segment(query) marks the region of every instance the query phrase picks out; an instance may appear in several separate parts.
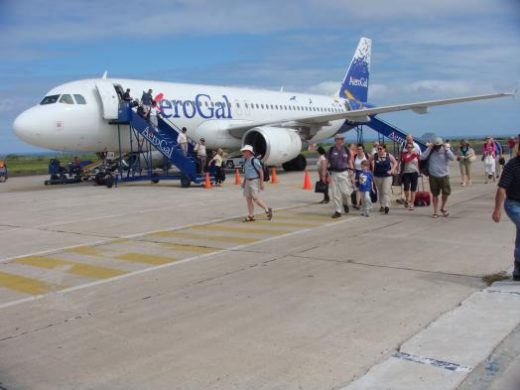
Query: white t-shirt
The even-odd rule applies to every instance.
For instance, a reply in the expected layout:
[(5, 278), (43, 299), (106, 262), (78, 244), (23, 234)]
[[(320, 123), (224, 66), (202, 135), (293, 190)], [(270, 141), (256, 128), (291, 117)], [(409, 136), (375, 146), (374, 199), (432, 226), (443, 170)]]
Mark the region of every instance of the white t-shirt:
[(177, 143), (180, 144), (187, 143), (187, 138), (186, 134), (181, 132), (181, 134), (180, 132), (177, 138)]
[(204, 157), (208, 156), (207, 155), (206, 150), (206, 146), (201, 144), (197, 144), (195, 147), (195, 149), (197, 156)]
[(355, 170), (361, 171), (362, 170), (362, 166), (361, 165), (363, 161), (367, 160), (366, 156), (364, 154), (362, 158), (361, 158), (356, 154), (354, 158), (354, 166)]

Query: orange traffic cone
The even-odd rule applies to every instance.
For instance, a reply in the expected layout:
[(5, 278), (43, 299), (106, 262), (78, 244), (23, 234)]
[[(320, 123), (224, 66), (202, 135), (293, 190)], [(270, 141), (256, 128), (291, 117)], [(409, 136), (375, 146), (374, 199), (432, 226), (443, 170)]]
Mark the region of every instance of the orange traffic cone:
[(239, 170), (237, 167), (235, 170), (235, 185), (240, 185), (241, 183), (241, 179), (240, 175)]
[(206, 189), (211, 189), (212, 187), (211, 185), (209, 172), (206, 172), (205, 176), (204, 187)]
[(276, 172), (276, 168), (274, 167), (272, 168), (271, 177), (271, 184), (278, 184), (277, 176)]
[(310, 177), (307, 170), (305, 170), (304, 181), (303, 189), (306, 190), (310, 190), (312, 189), (311, 180), (310, 182)]

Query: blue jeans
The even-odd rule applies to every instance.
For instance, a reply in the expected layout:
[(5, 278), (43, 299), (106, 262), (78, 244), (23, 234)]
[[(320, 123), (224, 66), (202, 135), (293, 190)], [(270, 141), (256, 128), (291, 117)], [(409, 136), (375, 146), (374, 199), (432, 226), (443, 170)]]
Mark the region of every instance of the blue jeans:
[(504, 206), (506, 212), (510, 219), (512, 220), (516, 227), (515, 252), (514, 250), (515, 266), (515, 270), (514, 274), (520, 276), (520, 202), (515, 201), (506, 199)]

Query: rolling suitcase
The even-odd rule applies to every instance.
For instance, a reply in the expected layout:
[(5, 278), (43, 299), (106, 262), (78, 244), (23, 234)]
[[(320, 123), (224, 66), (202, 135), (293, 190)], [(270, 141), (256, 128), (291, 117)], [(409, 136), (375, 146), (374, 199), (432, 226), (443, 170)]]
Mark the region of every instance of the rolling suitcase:
[(430, 193), (424, 190), (424, 180), (423, 175), (420, 175), (420, 176), (422, 191), (417, 191), (415, 195), (415, 197), (414, 206), (419, 207), (425, 206), (429, 206), (431, 203), (431, 197)]

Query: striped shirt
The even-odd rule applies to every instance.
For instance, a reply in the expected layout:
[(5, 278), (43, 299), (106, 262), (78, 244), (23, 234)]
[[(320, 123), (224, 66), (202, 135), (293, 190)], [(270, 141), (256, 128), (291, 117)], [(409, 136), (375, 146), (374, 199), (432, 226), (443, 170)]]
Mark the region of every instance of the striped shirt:
[(520, 157), (517, 156), (509, 160), (504, 167), (498, 186), (506, 190), (507, 199), (515, 201), (520, 202)]

